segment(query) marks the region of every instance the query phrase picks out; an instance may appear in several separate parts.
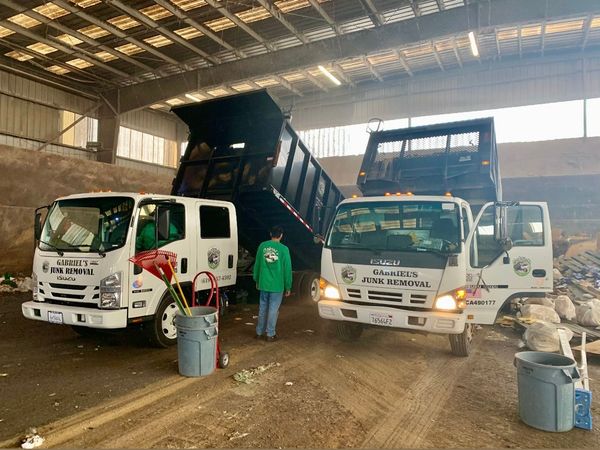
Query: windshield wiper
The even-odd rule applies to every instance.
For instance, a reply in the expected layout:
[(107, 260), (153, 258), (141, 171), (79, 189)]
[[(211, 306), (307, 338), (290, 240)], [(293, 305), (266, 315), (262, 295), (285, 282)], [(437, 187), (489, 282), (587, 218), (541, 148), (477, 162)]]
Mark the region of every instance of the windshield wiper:
[(443, 252), (443, 251), (427, 247), (412, 247), (418, 252), (426, 252), (433, 253), (446, 258), (450, 256), (450, 252)]
[(64, 251), (55, 246), (54, 245), (42, 240), (39, 241), (39, 242), (55, 250), (58, 254), (58, 255), (62, 257), (64, 255)]

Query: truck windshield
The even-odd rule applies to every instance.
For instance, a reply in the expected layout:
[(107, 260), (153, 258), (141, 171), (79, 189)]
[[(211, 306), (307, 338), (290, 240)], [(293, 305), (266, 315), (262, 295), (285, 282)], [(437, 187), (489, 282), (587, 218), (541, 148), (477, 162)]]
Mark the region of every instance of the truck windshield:
[(88, 198), (61, 200), (54, 203), (45, 221), (41, 236), (39, 247), (42, 250), (88, 252), (106, 252), (123, 246), (125, 243), (134, 205), (134, 199), (127, 197), (95, 197)]
[(327, 246), (331, 248), (400, 251), (418, 252), (416, 251), (431, 252), (454, 253), (460, 250), (460, 220), (458, 204), (450, 202), (412, 202), (408, 201), (396, 202), (375, 202), (353, 203), (342, 205), (338, 210), (327, 240)]

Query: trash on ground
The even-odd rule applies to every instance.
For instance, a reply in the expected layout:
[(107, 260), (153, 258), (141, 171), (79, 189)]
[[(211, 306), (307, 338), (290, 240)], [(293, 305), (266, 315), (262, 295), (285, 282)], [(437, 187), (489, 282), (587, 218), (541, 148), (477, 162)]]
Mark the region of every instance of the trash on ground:
[(309, 329), (304, 330), (305, 333), (309, 333), (310, 334), (315, 332), (316, 331)]
[(253, 382), (254, 377), (261, 374), (270, 369), (274, 367), (280, 366), (280, 364), (272, 362), (268, 364), (249, 369), (244, 369), (238, 372), (233, 375), (234, 380), (242, 383), (249, 384)]
[(576, 318), (576, 309), (574, 304), (570, 298), (566, 295), (558, 295), (555, 301), (555, 310), (561, 319), (565, 319), (571, 321)]
[(0, 373), (0, 377), (7, 377), (8, 375), (8, 373)]
[[(560, 350), (560, 342), (558, 332), (558, 327), (554, 324), (546, 322), (536, 322), (529, 326), (526, 330), (523, 336), (523, 341), (530, 350), (546, 352), (556, 352)], [(573, 338), (573, 332), (567, 328), (563, 328), (569, 341)]]
[(560, 323), (560, 317), (556, 312), (553, 307), (535, 304), (526, 304), (521, 307), (521, 313), (522, 317), (541, 321), (546, 322), (556, 323)]
[(600, 326), (600, 300), (594, 298), (577, 306), (576, 311), (576, 315), (577, 323), (583, 326), (591, 326), (593, 327)]
[(287, 386), (293, 386), (293, 382), (289, 381), (284, 384)]
[(250, 326), (254, 325), (254, 323), (250, 322), (246, 322), (245, 325), (249, 325)]
[(23, 440), (22, 439), (21, 447), (25, 449), (32, 449), (40, 446), (44, 443), (45, 439), (38, 434), (36, 429), (32, 428), (28, 432)]
[(235, 317), (234, 319), (235, 321), (239, 321), (244, 320), (240, 317)]
[(229, 440), (234, 440), (239, 439), (245, 437), (249, 435), (249, 433), (241, 433), (237, 431), (236, 431), (230, 435), (229, 436)]

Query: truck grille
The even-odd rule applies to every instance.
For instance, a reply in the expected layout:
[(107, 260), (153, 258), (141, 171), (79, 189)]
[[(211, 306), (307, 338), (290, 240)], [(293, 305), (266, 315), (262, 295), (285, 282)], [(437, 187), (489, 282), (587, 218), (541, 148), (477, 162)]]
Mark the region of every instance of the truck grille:
[(360, 289), (353, 289), (347, 288), (347, 293), (350, 298), (357, 299), (361, 299), (361, 293)]
[(403, 298), (403, 292), (388, 292), (372, 290), (368, 290), (368, 300), (390, 301), (397, 302), (402, 302)]
[(410, 297), (410, 303), (413, 304), (425, 304), (427, 300), (427, 295), (419, 294), (411, 294)]
[(99, 298), (99, 286), (73, 285), (56, 283), (38, 282), (39, 292), (39, 300), (47, 303), (87, 307), (97, 307), (97, 303)]

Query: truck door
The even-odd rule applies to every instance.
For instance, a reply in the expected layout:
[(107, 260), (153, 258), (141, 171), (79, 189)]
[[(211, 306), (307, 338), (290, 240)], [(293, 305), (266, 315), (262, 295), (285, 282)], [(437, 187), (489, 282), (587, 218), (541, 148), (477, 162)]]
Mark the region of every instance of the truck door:
[[(189, 239), (190, 228), (192, 224), (190, 220), (191, 205), (178, 202), (154, 200), (150, 199), (141, 202), (137, 215), (137, 221), (135, 225), (134, 254), (140, 257), (146, 252), (156, 249), (176, 254), (177, 267), (176, 268), (178, 280), (183, 283), (191, 280), (194, 275), (192, 270), (195, 262), (195, 253)], [(130, 317), (135, 317), (154, 314), (165, 290), (165, 286), (161, 280), (131, 263), (130, 268), (130, 275), (131, 302)], [(169, 210), (169, 224), (168, 237), (157, 239), (156, 224), (160, 210)]]
[(467, 247), (469, 251), (469, 264), (467, 268), (467, 322), (493, 325), (499, 311), (506, 301), (515, 297), (528, 296), (543, 296), (553, 288), (553, 260), (550, 221), (546, 203), (520, 202), (503, 205), (504, 213), (499, 206), (490, 203), (485, 205), (480, 212), (467, 241)]
[[(200, 232), (200, 237), (197, 247), (198, 271), (211, 271), (216, 277), (220, 287), (228, 286), (235, 284), (236, 278), (238, 247), (237, 249), (237, 231), (234, 207), (222, 205), (197, 202), (197, 214), (199, 214)], [(205, 276), (198, 280), (197, 289), (209, 289), (209, 283)]]

